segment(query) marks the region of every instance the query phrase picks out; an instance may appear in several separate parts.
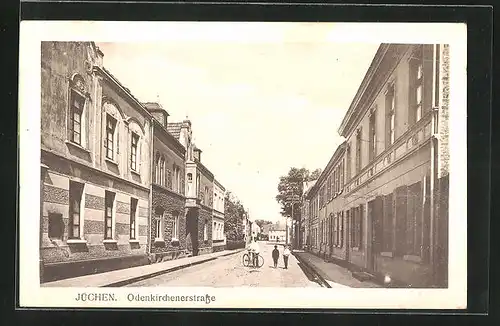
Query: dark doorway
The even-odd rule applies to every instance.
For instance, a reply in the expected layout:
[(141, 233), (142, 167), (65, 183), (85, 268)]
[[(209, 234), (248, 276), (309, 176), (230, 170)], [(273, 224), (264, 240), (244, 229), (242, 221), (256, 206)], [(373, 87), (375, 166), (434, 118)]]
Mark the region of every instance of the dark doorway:
[(187, 249), (191, 252), (193, 256), (197, 256), (199, 251), (198, 234), (198, 217), (199, 213), (197, 208), (189, 208), (186, 217), (186, 235)]

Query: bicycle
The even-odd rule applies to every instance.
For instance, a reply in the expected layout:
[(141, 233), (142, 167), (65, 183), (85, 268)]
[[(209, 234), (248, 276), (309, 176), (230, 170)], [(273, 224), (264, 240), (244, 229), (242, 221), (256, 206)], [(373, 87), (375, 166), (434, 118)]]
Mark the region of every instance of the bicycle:
[(243, 260), (243, 266), (247, 267), (250, 266), (258, 268), (262, 267), (264, 264), (264, 258), (259, 254), (257, 254), (257, 266), (255, 266), (252, 260), (252, 258), (250, 254), (250, 252), (248, 252), (244, 254), (242, 258)]

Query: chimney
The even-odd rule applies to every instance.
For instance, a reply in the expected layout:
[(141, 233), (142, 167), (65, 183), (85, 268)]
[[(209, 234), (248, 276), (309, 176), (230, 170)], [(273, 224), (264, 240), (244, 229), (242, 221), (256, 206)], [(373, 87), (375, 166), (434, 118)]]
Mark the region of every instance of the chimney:
[(169, 113), (158, 103), (156, 102), (145, 102), (147, 103), (142, 103), (142, 104), (152, 115), (158, 122), (166, 128), (167, 126)]

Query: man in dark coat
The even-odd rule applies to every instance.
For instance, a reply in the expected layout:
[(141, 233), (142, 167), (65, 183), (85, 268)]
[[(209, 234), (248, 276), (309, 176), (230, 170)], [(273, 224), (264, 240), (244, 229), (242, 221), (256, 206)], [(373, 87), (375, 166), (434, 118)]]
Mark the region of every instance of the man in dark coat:
[(274, 249), (272, 252), (272, 256), (274, 263), (274, 268), (278, 268), (277, 267), (279, 256), (279, 250), (277, 248), (277, 244), (276, 246), (275, 244)]

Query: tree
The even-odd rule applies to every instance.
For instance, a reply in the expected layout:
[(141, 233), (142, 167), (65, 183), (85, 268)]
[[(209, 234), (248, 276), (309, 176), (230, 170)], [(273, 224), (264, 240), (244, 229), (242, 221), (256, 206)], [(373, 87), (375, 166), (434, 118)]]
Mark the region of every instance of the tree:
[(310, 175), (308, 181), (310, 181), (317, 180), (321, 174), (322, 172), (322, 170), (321, 169), (317, 169), (310, 173)]
[(280, 177), (280, 181), (278, 185), (278, 194), (275, 198), (281, 206), (281, 215), (285, 217), (292, 217), (292, 203), (290, 199), (294, 196), (297, 200), (294, 204), (293, 216), (294, 220), (301, 220), (301, 204), (300, 200), (302, 197), (304, 190), (304, 182), (309, 181), (317, 180), (321, 173), (321, 169), (316, 169), (311, 173), (305, 168), (300, 168), (291, 167), (287, 175)]
[(273, 224), (273, 222), (265, 220), (260, 219), (256, 219), (258, 220), (255, 220), (255, 223), (262, 229), (264, 225)]
[(240, 202), (232, 193), (228, 191), (225, 196), (225, 211), (224, 232), (228, 240), (239, 241), (244, 239), (244, 221), (246, 212), (243, 206)]

